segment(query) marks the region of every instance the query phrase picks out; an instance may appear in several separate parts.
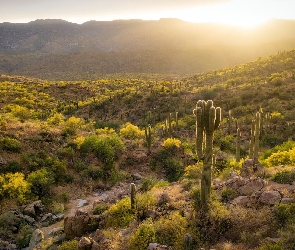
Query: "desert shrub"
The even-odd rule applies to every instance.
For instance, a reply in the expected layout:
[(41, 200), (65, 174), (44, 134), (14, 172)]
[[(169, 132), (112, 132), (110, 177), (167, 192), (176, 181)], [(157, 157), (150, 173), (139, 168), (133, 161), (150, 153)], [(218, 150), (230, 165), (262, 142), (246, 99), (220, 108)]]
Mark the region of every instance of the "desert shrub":
[(111, 205), (111, 206), (106, 212), (106, 218), (105, 223), (107, 228), (112, 227), (125, 227), (129, 225), (129, 224), (133, 219), (133, 213), (131, 209), (131, 202), (129, 197), (127, 197), (122, 199), (115, 204)]
[[(281, 144), (284, 142), (284, 139), (280, 136), (273, 134), (271, 134), (267, 133), (262, 136), (260, 140), (260, 145), (264, 147), (272, 148)], [(270, 151), (265, 151), (267, 152), (271, 152), (271, 148)]]
[(277, 228), (275, 224), (273, 213), (271, 208), (267, 207), (263, 207), (259, 209), (251, 208), (246, 208), (239, 206), (230, 206), (229, 210), (233, 227), (225, 234), (226, 238), (230, 241), (235, 242), (239, 241), (246, 245), (252, 249), (257, 246), (267, 237), (274, 234)]
[(20, 248), (24, 248), (29, 246), (30, 240), (33, 232), (31, 228), (27, 225), (26, 225), (22, 227), (16, 237), (16, 245)]
[(281, 228), (282, 227), (288, 223), (290, 221), (294, 220), (295, 217), (295, 204), (293, 203), (289, 204), (279, 204), (275, 206), (273, 212), (275, 220), (278, 224)]
[(185, 168), (184, 173), (184, 177), (189, 179), (198, 180), (196, 179), (201, 179), (202, 173), (202, 164), (203, 166), (202, 162), (199, 162), (193, 165), (189, 165)]
[(163, 143), (163, 147), (168, 150), (174, 150), (178, 148), (180, 148), (181, 142), (179, 139), (173, 138), (167, 138)]
[(17, 153), (21, 151), (22, 146), (19, 140), (12, 138), (6, 137), (1, 139), (0, 140), (0, 149), (3, 150), (12, 152), (16, 152)]
[(95, 215), (99, 215), (106, 211), (107, 209), (108, 211), (109, 206), (107, 204), (103, 203), (100, 203), (96, 205), (93, 209), (93, 214)]
[(294, 216), (292, 222), (288, 222), (283, 229), (279, 230), (280, 241), (279, 242), (280, 245), (282, 250), (286, 250), (295, 249), (295, 225)]
[(96, 135), (115, 135), (116, 133), (116, 131), (112, 128), (104, 127), (106, 128), (100, 128), (96, 129)]
[(132, 124), (128, 122), (124, 124), (123, 124), (121, 129), (120, 130), (120, 136), (126, 139), (130, 139), (131, 140), (143, 138), (144, 134), (144, 131), (140, 130), (137, 126)]
[(156, 239), (159, 244), (168, 245), (177, 250), (183, 249), (183, 238), (186, 232), (188, 223), (185, 217), (181, 216), (178, 212), (175, 212), (171, 214), (166, 218), (162, 217), (155, 223), (156, 233)]
[(143, 193), (137, 193), (136, 196), (136, 209), (137, 215), (140, 219), (144, 219), (145, 216), (147, 211), (150, 210), (155, 207), (157, 201), (155, 196), (150, 192), (147, 192)]
[(31, 192), (35, 195), (39, 197), (43, 197), (44, 196), (49, 195), (51, 187), (54, 183), (54, 178), (52, 174), (45, 168), (40, 168), (42, 169), (33, 172), (28, 175), (27, 180), (30, 185)]
[(83, 124), (84, 126), (84, 122), (81, 118), (71, 117), (66, 121), (65, 120), (62, 130), (65, 135), (75, 135), (77, 133), (78, 129), (82, 127)]
[(23, 169), (21, 165), (18, 161), (10, 161), (0, 168), (0, 173), (4, 173), (4, 174), (9, 172), (11, 173), (22, 172)]
[(283, 184), (292, 184), (295, 180), (295, 171), (293, 170), (289, 171), (285, 170), (280, 172), (279, 172), (274, 175), (271, 179), (272, 181)]
[(263, 243), (259, 248), (258, 250), (281, 250), (281, 246), (277, 243)]
[[(292, 163), (290, 156), (291, 156), (290, 151), (282, 151), (280, 152), (274, 153), (269, 157), (265, 160), (265, 162), (267, 165), (269, 167), (283, 165), (291, 165)], [(295, 150), (294, 151), (295, 153)]]
[(101, 168), (97, 167), (90, 166), (88, 167), (82, 171), (82, 176), (86, 178), (90, 178), (94, 180), (97, 180), (102, 178), (103, 176), (103, 170)]
[(0, 196), (17, 199), (20, 202), (24, 201), (26, 197), (29, 193), (30, 188), (30, 184), (24, 178), (24, 174), (20, 173), (8, 173), (4, 175), (0, 175)]
[(173, 181), (177, 181), (182, 175), (184, 170), (183, 168), (183, 164), (181, 160), (181, 159), (175, 157), (175, 154), (169, 149), (162, 148), (154, 155), (151, 164), (153, 168), (157, 168), (158, 167), (162, 168), (165, 172), (167, 176), (168, 181), (172, 182)]
[(283, 142), (283, 143), (263, 152), (261, 155), (260, 159), (264, 160), (265, 159), (266, 159), (272, 155), (274, 153), (285, 151), (288, 151), (294, 148), (295, 148), (295, 142), (293, 140), (289, 140), (285, 142)]
[(57, 249), (60, 250), (76, 250), (78, 247), (78, 243), (80, 243), (76, 240), (70, 240), (72, 241), (67, 241), (62, 243)]
[(141, 186), (140, 186), (139, 190), (144, 192), (148, 191), (152, 189), (156, 183), (156, 181), (154, 179), (146, 177), (145, 176), (142, 180)]
[(239, 194), (238, 194), (237, 190), (232, 188), (226, 187), (222, 189), (221, 194), (221, 198), (222, 202), (228, 202), (232, 200), (237, 197), (238, 197)]
[(114, 168), (114, 160), (119, 157), (119, 153), (124, 147), (124, 145), (120, 138), (119, 138), (116, 133), (115, 135), (105, 136), (101, 136), (93, 135), (85, 138), (85, 139), (81, 145), (80, 148), (82, 155), (94, 154), (103, 164), (103, 168), (102, 168), (105, 179), (109, 176)]
[(64, 123), (64, 116), (60, 113), (55, 113), (54, 115), (48, 118), (47, 117), (47, 122), (49, 125), (53, 125), (55, 126), (60, 125), (63, 121)]
[(128, 243), (128, 249), (133, 250), (138, 250), (147, 249), (149, 243), (157, 241), (155, 236), (156, 232), (155, 227), (151, 219), (148, 219), (140, 224), (137, 229), (131, 236)]
[(95, 129), (97, 129), (102, 128), (102, 129), (107, 127), (108, 128), (116, 130), (119, 128), (120, 124), (115, 122), (110, 122), (112, 121), (108, 122), (96, 121), (94, 127), (95, 125)]

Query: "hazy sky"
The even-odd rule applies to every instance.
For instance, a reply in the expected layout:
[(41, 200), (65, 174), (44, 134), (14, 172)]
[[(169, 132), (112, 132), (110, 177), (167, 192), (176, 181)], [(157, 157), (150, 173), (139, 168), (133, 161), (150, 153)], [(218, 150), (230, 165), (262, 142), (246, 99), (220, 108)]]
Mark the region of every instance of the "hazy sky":
[(89, 20), (105, 20), (128, 19), (143, 19), (178, 18), (186, 21), (195, 22), (218, 22), (248, 26), (255, 25), (271, 18), (288, 19), (295, 19), (295, 0), (0, 0), (0, 22), (27, 22), (39, 19), (62, 19), (77, 23), (82, 23)]

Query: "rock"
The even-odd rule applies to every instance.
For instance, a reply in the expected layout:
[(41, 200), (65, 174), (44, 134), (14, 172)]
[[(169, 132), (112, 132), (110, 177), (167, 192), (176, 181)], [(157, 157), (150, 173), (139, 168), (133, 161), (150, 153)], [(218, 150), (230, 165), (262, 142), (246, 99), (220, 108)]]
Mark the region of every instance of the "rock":
[(95, 241), (94, 241), (92, 245), (92, 246), (91, 250), (101, 250), (102, 249), (100, 245), (100, 244)]
[(264, 191), (261, 195), (259, 199), (259, 202), (265, 205), (272, 205), (280, 203), (281, 199), (281, 196), (279, 192), (277, 191)]
[(142, 178), (142, 176), (138, 173), (134, 173), (136, 174), (132, 174), (131, 176), (133, 180), (141, 180)]
[(91, 250), (92, 248), (93, 240), (91, 238), (87, 237), (82, 237), (79, 242), (78, 246), (78, 250)]
[(87, 200), (79, 199), (77, 200), (79, 201), (76, 207), (79, 208), (84, 206), (88, 204), (88, 201)]
[(237, 173), (233, 171), (233, 172), (230, 173), (230, 178), (238, 177), (238, 174)]
[(280, 239), (281, 238), (274, 238), (266, 237), (264, 240), (265, 243), (278, 243)]
[(255, 173), (264, 171), (264, 167), (258, 161), (256, 162), (252, 159), (248, 159), (244, 161), (242, 165), (241, 174), (242, 177), (249, 178), (255, 174)]
[(65, 215), (61, 213), (57, 213), (59, 214), (53, 215), (52, 220), (53, 218), (53, 222), (57, 222), (63, 220), (64, 216)]
[(63, 233), (63, 228), (61, 227), (56, 227), (58, 228), (53, 228), (49, 231), (48, 235), (51, 236), (55, 236), (55, 235)]
[(43, 215), (40, 221), (40, 222), (42, 225), (43, 226), (48, 226), (53, 223), (53, 215), (50, 213), (46, 213), (48, 214)]
[(155, 250), (158, 245), (157, 243), (149, 243), (149, 245), (147, 249), (150, 250)]
[(261, 178), (253, 178), (255, 179), (250, 179), (246, 184), (238, 189), (238, 191), (241, 195), (246, 196), (248, 196), (255, 192), (260, 190), (264, 187), (265, 183)]
[(40, 229), (36, 229), (33, 233), (30, 241), (29, 246), (30, 249), (35, 249), (33, 248), (39, 247), (44, 239), (44, 234)]
[(283, 204), (287, 204), (294, 203), (295, 201), (295, 199), (293, 198), (282, 198), (281, 203)]
[(242, 206), (244, 207), (248, 207), (250, 204), (250, 198), (247, 196), (240, 196), (236, 198), (230, 202), (231, 204), (236, 205)]
[(34, 218), (35, 219), (42, 214), (45, 208), (41, 201), (39, 200), (37, 201), (36, 201), (28, 205), (24, 208), (23, 213), (25, 215), (27, 215)]
[(65, 217), (64, 222), (64, 230), (67, 239), (72, 239), (76, 237), (80, 237), (89, 230), (89, 225), (88, 225), (90, 218), (87, 213), (84, 213), (78, 210), (75, 215), (76, 216)]
[(33, 224), (35, 223), (35, 219), (27, 215), (23, 215), (23, 217), (26, 221), (27, 222), (32, 225)]
[(147, 249), (150, 250), (161, 250), (170, 249), (169, 247), (164, 245), (160, 245), (156, 243), (149, 243), (149, 245)]

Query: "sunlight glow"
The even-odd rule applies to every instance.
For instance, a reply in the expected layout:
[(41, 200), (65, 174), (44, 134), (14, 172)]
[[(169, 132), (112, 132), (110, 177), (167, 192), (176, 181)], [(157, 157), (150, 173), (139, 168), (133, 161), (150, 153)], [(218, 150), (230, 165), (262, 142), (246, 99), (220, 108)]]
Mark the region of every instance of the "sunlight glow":
[(233, 1), (222, 4), (217, 4), (213, 6), (205, 6), (178, 11), (178, 15), (180, 19), (191, 22), (201, 22), (220, 23), (232, 25), (237, 26), (249, 27), (253, 27), (261, 24), (269, 20), (272, 16), (272, 11), (274, 10), (267, 9), (267, 5), (264, 5), (264, 1), (260, 2), (256, 1), (254, 6), (251, 2), (254, 2), (250, 0), (251, 1)]

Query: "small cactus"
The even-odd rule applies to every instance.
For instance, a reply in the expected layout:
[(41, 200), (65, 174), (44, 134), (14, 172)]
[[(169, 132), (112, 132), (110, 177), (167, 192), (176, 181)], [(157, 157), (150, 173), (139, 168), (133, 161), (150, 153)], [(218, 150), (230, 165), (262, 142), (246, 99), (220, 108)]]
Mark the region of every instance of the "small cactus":
[(136, 206), (136, 197), (135, 199), (136, 193), (136, 187), (134, 183), (131, 183), (130, 186), (130, 192), (131, 206), (131, 210), (134, 211)]
[(151, 152), (151, 143), (152, 139), (151, 130), (151, 126), (149, 125), (147, 129), (145, 126), (145, 136), (147, 144), (148, 152), (149, 155)]
[(191, 250), (192, 248), (192, 236), (188, 233), (184, 235), (184, 250)]
[(237, 130), (236, 145), (236, 162), (239, 162), (240, 160), (240, 141), (241, 133), (239, 127)]

